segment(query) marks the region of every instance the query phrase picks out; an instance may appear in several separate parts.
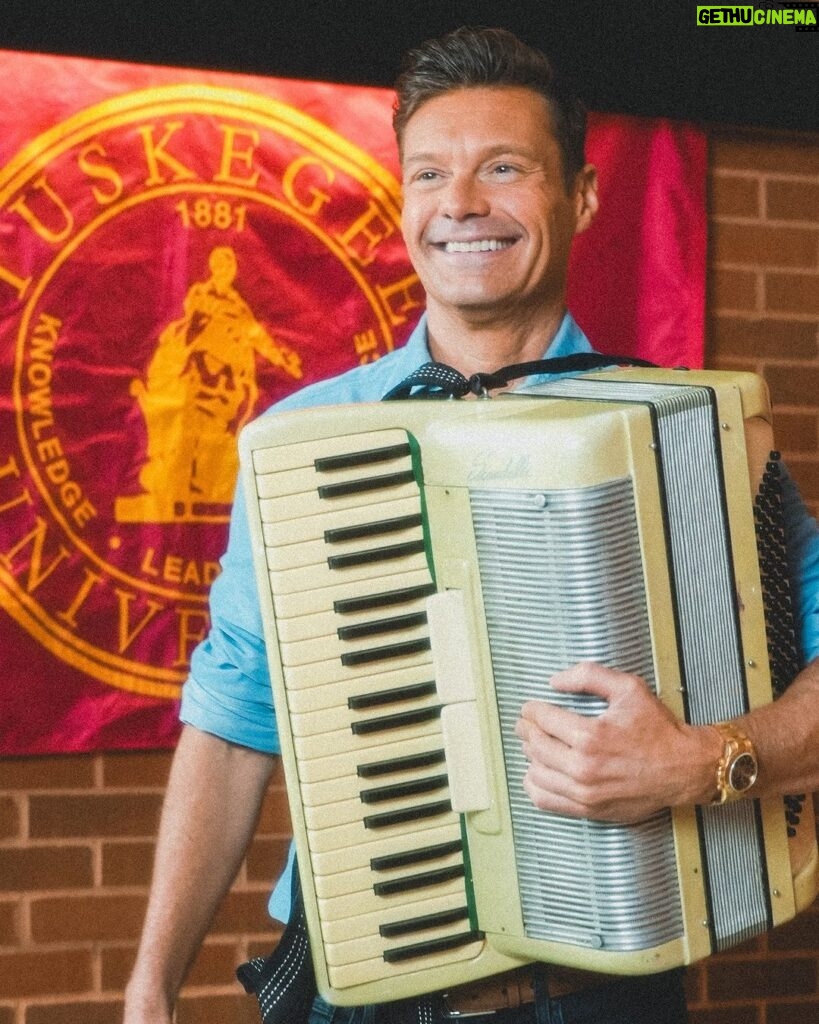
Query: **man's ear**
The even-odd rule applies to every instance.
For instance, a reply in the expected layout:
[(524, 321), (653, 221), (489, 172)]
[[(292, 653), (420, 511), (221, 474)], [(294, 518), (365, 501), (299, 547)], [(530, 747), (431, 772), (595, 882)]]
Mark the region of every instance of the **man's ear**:
[(596, 168), (591, 164), (586, 164), (576, 176), (574, 192), (576, 221), (575, 235), (585, 231), (592, 223), (597, 213), (599, 205), (597, 174)]

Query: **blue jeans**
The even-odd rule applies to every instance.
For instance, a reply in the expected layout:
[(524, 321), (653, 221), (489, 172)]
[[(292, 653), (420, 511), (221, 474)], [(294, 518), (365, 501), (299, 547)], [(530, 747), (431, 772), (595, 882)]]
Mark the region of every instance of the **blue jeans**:
[[(688, 1016), (683, 985), (684, 972), (680, 969), (656, 975), (623, 979), (556, 999), (544, 995), (537, 1002), (512, 1010), (466, 1018), (467, 1024), (686, 1024)], [(376, 1024), (376, 1007), (334, 1008), (317, 998), (308, 1024)], [(435, 1020), (443, 1022), (448, 1019), (439, 1015)]]

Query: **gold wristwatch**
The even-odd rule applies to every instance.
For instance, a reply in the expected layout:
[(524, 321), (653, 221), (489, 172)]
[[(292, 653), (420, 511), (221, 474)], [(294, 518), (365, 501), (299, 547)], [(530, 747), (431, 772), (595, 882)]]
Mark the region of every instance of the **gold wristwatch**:
[(741, 729), (731, 723), (721, 722), (714, 725), (722, 737), (724, 744), (723, 752), (717, 765), (716, 774), (717, 793), (712, 803), (721, 804), (742, 798), (751, 790), (758, 776), (758, 761), (753, 744)]

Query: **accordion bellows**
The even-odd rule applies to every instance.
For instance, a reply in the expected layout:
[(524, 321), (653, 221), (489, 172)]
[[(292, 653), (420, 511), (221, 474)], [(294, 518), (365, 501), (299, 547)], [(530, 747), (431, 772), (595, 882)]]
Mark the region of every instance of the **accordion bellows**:
[(525, 699), (553, 700), (589, 716), (605, 711), (603, 701), (550, 690), (549, 676), (581, 659), (640, 674), (678, 718), (699, 724), (730, 718), (774, 698), (798, 670), (782, 530), (778, 455), (774, 452), (766, 388), (753, 374), (628, 369), (567, 378), (489, 400), (389, 402), (270, 414), (244, 430), (241, 440), (242, 470), (305, 907), (319, 991), (334, 1005), (367, 1004), (438, 990), (536, 959), (621, 974), (648, 973), (695, 961), (784, 922), (813, 901), (819, 870), (811, 796), (662, 811), (638, 824), (618, 825), (543, 813), (532, 806), (520, 785), (526, 768), (513, 727)]

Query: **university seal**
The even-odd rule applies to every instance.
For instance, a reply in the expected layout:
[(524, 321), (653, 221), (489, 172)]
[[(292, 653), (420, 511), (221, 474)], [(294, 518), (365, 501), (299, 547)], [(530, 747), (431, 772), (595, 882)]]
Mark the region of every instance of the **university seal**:
[(403, 340), (423, 298), (400, 241), (398, 186), (391, 173), (331, 129), (287, 104), (254, 93), (199, 85), (178, 85), (127, 93), (80, 112), (32, 141), (0, 173), (0, 340), (5, 349), (0, 467), (0, 600), (7, 613), (55, 658), (111, 686), (153, 696), (176, 698), (193, 648), (208, 629), (207, 593), (218, 569), (237, 474), (236, 435), (250, 417), (297, 387), (382, 355)]

